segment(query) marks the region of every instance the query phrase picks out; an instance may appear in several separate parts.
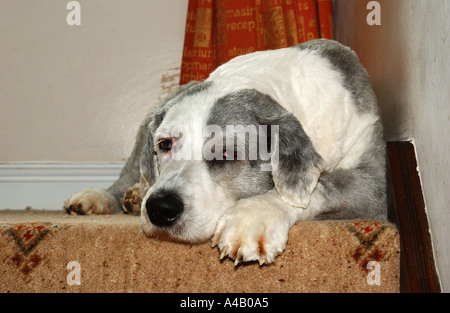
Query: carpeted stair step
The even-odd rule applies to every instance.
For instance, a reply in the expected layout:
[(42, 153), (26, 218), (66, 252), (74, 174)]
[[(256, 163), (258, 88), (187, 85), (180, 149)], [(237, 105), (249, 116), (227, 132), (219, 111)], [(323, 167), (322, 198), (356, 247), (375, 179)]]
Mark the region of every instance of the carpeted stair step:
[(399, 292), (399, 270), (400, 248), (398, 231), (394, 225), (379, 221), (316, 221), (299, 223), (291, 229), (286, 250), (276, 260), (274, 264), (260, 266), (256, 262), (237, 266), (229, 259), (219, 260), (218, 248), (211, 248), (209, 243), (194, 245), (167, 242), (145, 237), (140, 230), (139, 217), (127, 215), (99, 216), (71, 216), (62, 212), (42, 211), (0, 211), (0, 292), (257, 292)]

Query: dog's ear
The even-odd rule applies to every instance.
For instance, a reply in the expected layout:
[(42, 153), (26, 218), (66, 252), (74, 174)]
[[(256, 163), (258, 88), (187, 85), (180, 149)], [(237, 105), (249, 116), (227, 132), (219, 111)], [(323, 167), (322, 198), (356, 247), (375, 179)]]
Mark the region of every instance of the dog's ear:
[(275, 187), (283, 200), (292, 206), (305, 208), (309, 205), (312, 193), (317, 186), (320, 175), (323, 170), (323, 161), (320, 155), (316, 151), (312, 143), (299, 122), (292, 114), (283, 114), (282, 118), (272, 121), (272, 125), (278, 125), (278, 133), (272, 130), (271, 159), (272, 175)]
[(268, 142), (270, 142), (270, 162), (273, 181), (276, 189), (284, 201), (293, 206), (305, 208), (309, 205), (312, 193), (317, 186), (320, 175), (324, 168), (324, 163), (320, 155), (318, 154), (309, 138), (298, 120), (293, 114), (289, 112), (271, 97), (253, 89), (239, 91), (239, 102), (243, 105), (247, 105), (252, 112), (256, 120), (259, 125), (268, 125)]
[(258, 95), (252, 98), (258, 100), (253, 103), (253, 108), (258, 108), (258, 111), (254, 111), (260, 124), (270, 125), (268, 134), (270, 145), (270, 162), (273, 180), (276, 189), (284, 201), (293, 206), (305, 208), (309, 205), (312, 193), (317, 186), (319, 178), (324, 167), (324, 163), (321, 157), (316, 151), (311, 141), (303, 129), (300, 123), (295, 116), (283, 108), (270, 97)]
[(316, 151), (311, 141), (298, 120), (293, 114), (289, 112), (270, 96), (262, 93), (254, 89), (243, 89), (227, 97), (242, 106), (246, 106), (255, 118), (257, 124), (269, 126), (266, 134), (270, 143), (270, 169), (263, 164), (265, 170), (271, 170), (274, 184), (276, 189), (284, 201), (293, 206), (305, 208), (309, 205), (312, 193), (317, 186), (320, 175), (324, 168), (324, 163), (321, 157)]
[(177, 102), (175, 98), (189, 94), (189, 91), (196, 86), (203, 86), (202, 82), (195, 81), (184, 85), (175, 87), (145, 119), (141, 125), (143, 136), (138, 140), (142, 140), (142, 150), (140, 162), (140, 193), (142, 197), (159, 176), (156, 153), (154, 149), (155, 144), (154, 139), (154, 135), (156, 130), (162, 122), (168, 110)]

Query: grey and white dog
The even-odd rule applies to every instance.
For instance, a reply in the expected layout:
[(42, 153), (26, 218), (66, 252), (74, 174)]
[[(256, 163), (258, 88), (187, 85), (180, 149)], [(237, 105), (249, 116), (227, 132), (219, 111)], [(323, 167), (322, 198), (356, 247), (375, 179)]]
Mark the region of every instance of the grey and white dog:
[(314, 40), (289, 48), (254, 53), (237, 57), (215, 70), (206, 81), (181, 86), (171, 94), (147, 117), (140, 127), (134, 149), (118, 180), (107, 190), (86, 189), (72, 196), (63, 204), (67, 212), (82, 214), (107, 214), (120, 212), (120, 199), (127, 188), (140, 180), (142, 229), (145, 234), (188, 242), (202, 242), (212, 239), (213, 246), (218, 246), (221, 258), (228, 256), (237, 262), (257, 261), (261, 264), (273, 262), (276, 256), (284, 250), (290, 227), (298, 221), (317, 219), (352, 219), (359, 218), (386, 219), (385, 170), (385, 147), (376, 99), (367, 73), (352, 50), (334, 41)]

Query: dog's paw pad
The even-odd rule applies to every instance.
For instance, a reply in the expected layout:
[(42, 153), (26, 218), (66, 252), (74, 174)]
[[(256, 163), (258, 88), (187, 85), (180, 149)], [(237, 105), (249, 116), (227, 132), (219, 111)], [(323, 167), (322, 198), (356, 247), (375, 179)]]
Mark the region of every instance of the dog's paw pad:
[(117, 202), (112, 195), (105, 191), (106, 190), (102, 190), (91, 188), (87, 188), (75, 194), (64, 202), (64, 209), (68, 214), (75, 215), (100, 214), (110, 214), (118, 210), (117, 206)]

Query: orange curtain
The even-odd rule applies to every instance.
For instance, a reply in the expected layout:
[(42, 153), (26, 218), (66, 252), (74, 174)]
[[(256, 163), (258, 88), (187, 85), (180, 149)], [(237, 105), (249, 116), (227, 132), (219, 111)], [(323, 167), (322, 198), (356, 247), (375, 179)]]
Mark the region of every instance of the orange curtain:
[(290, 46), (313, 39), (322, 38), (332, 39), (334, 35), (333, 26), (333, 5), (332, 0), (189, 0), (181, 70), (180, 85), (193, 80), (205, 80), (215, 68), (236, 56), (256, 51), (281, 48)]

